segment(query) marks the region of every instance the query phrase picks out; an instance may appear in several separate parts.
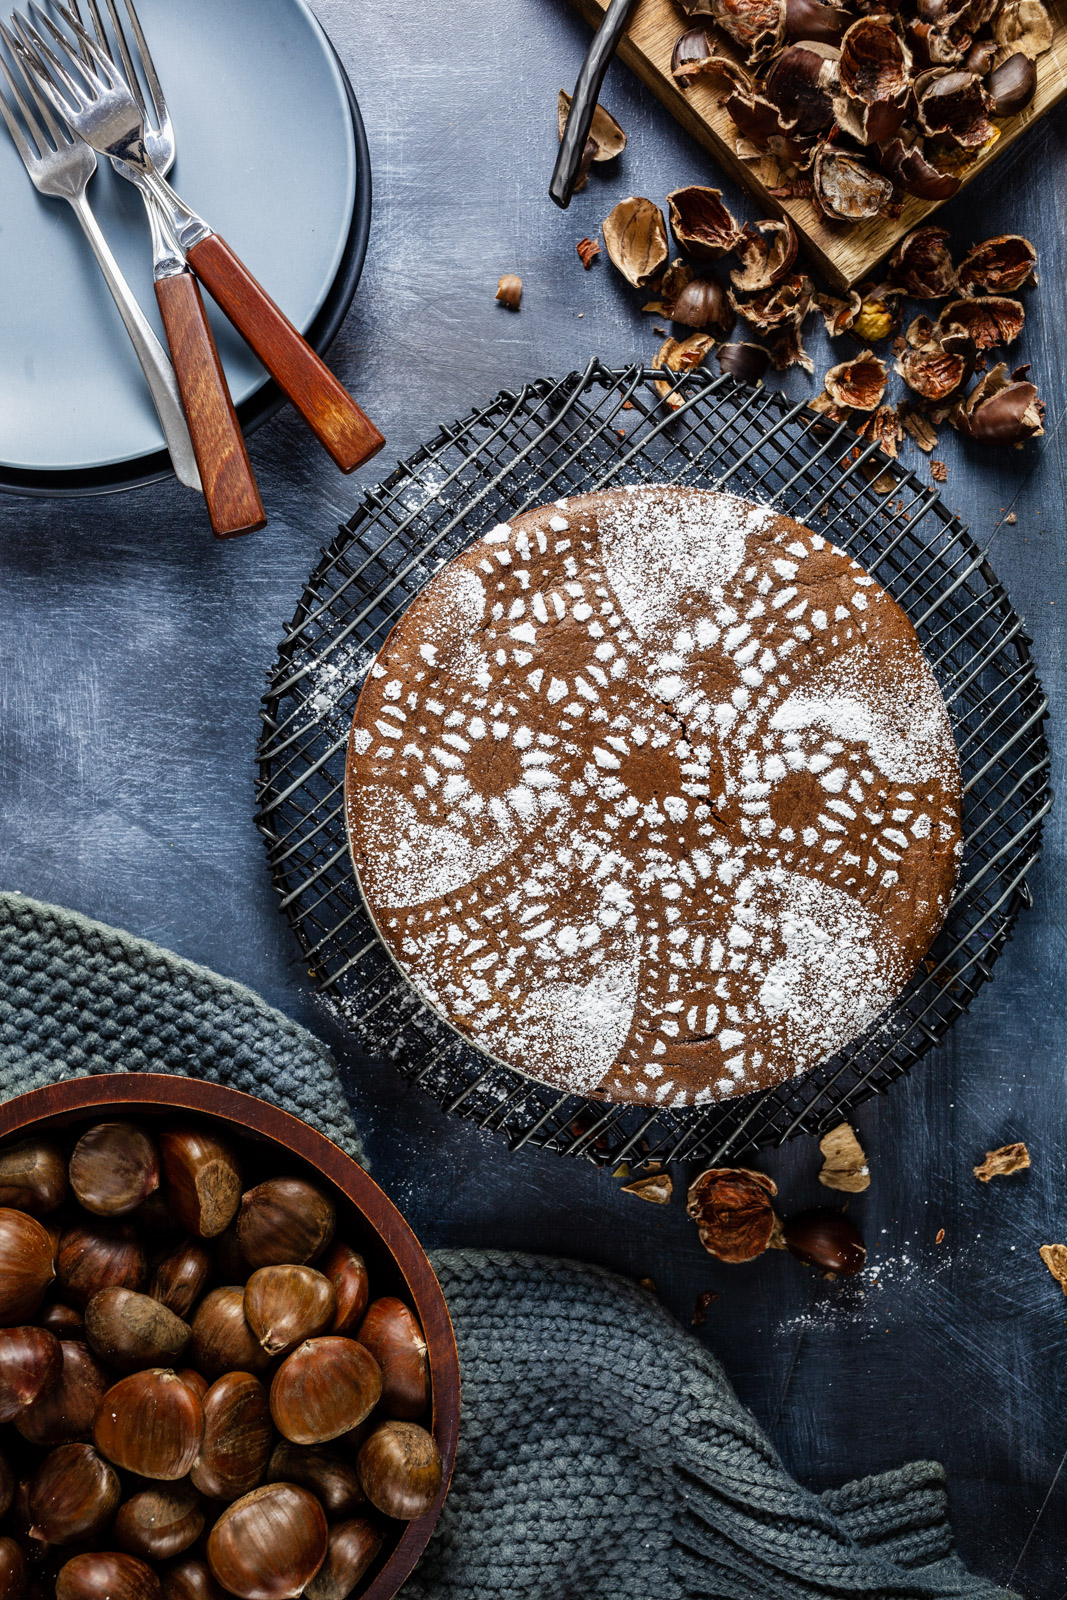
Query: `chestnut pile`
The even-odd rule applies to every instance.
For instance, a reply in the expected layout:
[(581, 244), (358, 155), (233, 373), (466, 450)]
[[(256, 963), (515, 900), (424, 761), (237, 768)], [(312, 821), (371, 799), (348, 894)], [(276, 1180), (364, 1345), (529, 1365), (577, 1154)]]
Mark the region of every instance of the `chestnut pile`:
[(270, 1177), (245, 1189), (238, 1153), (214, 1132), (181, 1126), (153, 1135), (130, 1121), (108, 1121), (87, 1128), (67, 1155), (56, 1140), (32, 1137), (0, 1154), (0, 1600), (288, 1600), (339, 1600), (352, 1593), (388, 1537), (388, 1519), (410, 1520), (431, 1509), (443, 1481), (440, 1454), (427, 1426), (430, 1380), (425, 1339), (412, 1310), (391, 1295), (371, 1300), (366, 1263), (352, 1246), (335, 1238), (335, 1207), (323, 1190), (299, 1177)]

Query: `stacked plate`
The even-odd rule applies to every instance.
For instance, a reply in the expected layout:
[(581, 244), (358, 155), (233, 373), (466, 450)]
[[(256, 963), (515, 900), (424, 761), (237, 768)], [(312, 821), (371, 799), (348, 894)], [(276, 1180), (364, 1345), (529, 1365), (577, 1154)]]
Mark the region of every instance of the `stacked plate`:
[[(202, 0), (138, 0), (138, 8), (166, 91), (178, 138), (174, 182), (191, 205), (212, 220), (318, 352), (331, 343), (351, 302), (366, 251), (371, 202), (369, 157), (359, 109), (341, 63), (304, 0)], [(0, 137), (0, 192), (5, 197), (0, 237), (0, 274), (9, 314), (0, 320), (0, 490), (23, 494), (78, 495), (110, 492), (165, 478), (171, 469), (147, 387), (113, 302), (70, 208), (35, 192), (9, 139)], [(161, 339), (144, 211), (139, 195), (102, 161), (88, 191), (93, 208), (141, 304)], [(275, 413), (284, 398), (225, 319), (212, 308), (213, 328), (237, 410), (246, 434)]]

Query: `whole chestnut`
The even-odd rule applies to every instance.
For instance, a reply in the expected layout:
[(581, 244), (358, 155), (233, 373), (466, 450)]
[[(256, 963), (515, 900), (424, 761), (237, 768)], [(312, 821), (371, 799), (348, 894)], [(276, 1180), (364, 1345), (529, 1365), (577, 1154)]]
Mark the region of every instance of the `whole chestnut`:
[(329, 1541), (325, 1515), (317, 1500), (306, 1490), (294, 1484), (278, 1483), (258, 1488), (226, 1508), (210, 1533), (207, 1546), (208, 1564), (217, 1581), (240, 1600), (288, 1600), (301, 1595), (324, 1561)]
[(180, 1129), (161, 1133), (160, 1146), (167, 1197), (174, 1213), (183, 1228), (197, 1238), (214, 1238), (226, 1228), (236, 1213), (241, 1195), (241, 1168), (234, 1151), (224, 1139), (199, 1130)]
[(93, 1426), (93, 1438), (98, 1450), (110, 1461), (121, 1468), (147, 1478), (173, 1481), (187, 1476), (198, 1455), (204, 1431), (204, 1412), (200, 1400), (175, 1372), (167, 1369), (146, 1369), (123, 1378), (106, 1392), (99, 1404)]
[(180, 1358), (191, 1337), (190, 1327), (160, 1302), (147, 1295), (128, 1289), (115, 1287), (103, 1289), (93, 1296), (85, 1309), (85, 1326), (87, 1343), (102, 1360), (125, 1372), (148, 1366), (171, 1366)]
[(153, 1274), (149, 1291), (150, 1295), (178, 1317), (185, 1318), (203, 1291), (210, 1273), (211, 1257), (203, 1246), (188, 1239), (158, 1263)]
[(1018, 52), (1006, 58), (999, 66), (994, 67), (988, 78), (987, 87), (992, 99), (992, 111), (995, 116), (1015, 115), (1029, 105), (1036, 91), (1037, 79), (1035, 62), (1024, 53)]
[(226, 1594), (217, 1583), (205, 1561), (195, 1557), (183, 1559), (166, 1568), (162, 1574), (164, 1600), (226, 1600)]
[(53, 1449), (38, 1466), (27, 1484), (28, 1535), (47, 1545), (60, 1545), (93, 1537), (107, 1525), (120, 1501), (121, 1491), (117, 1473), (88, 1443), (69, 1443)]
[(93, 1223), (77, 1224), (62, 1230), (56, 1264), (58, 1281), (65, 1296), (84, 1308), (93, 1295), (103, 1288), (116, 1287), (139, 1290), (143, 1287), (146, 1275), (145, 1255), (134, 1229), (126, 1223), (101, 1220)]
[(180, 1368), (177, 1375), (192, 1391), (202, 1403), (209, 1387), (208, 1380), (199, 1372), (192, 1368)]
[(233, 1500), (247, 1494), (261, 1482), (270, 1458), (272, 1431), (267, 1394), (259, 1380), (248, 1372), (232, 1371), (219, 1378), (207, 1391), (203, 1401), (205, 1423), (200, 1451), (190, 1473), (191, 1482), (200, 1491), (214, 1499)]
[(37, 1315), (37, 1324), (60, 1339), (85, 1341), (84, 1319), (81, 1311), (57, 1301), (45, 1305)]
[(272, 1359), (259, 1343), (247, 1321), (244, 1310), (244, 1288), (239, 1286), (225, 1286), (213, 1290), (204, 1297), (193, 1319), (189, 1359), (194, 1366), (212, 1379), (234, 1370), (257, 1372), (265, 1371)]
[(788, 1250), (802, 1261), (837, 1276), (853, 1276), (863, 1268), (866, 1258), (866, 1250), (862, 1236), (855, 1224), (842, 1212), (831, 1208), (813, 1208), (786, 1220), (783, 1225), (783, 1237)]
[(155, 1487), (136, 1493), (119, 1507), (113, 1529), (115, 1541), (128, 1553), (153, 1561), (170, 1559), (187, 1550), (202, 1533), (205, 1517), (199, 1497), (188, 1484), (178, 1483), (165, 1487)]
[(329, 1332), (336, 1334), (349, 1334), (361, 1321), (369, 1300), (369, 1280), (365, 1259), (345, 1243), (336, 1240), (319, 1260), (318, 1269), (330, 1280), (336, 1294), (336, 1309)]
[(160, 1177), (159, 1153), (154, 1142), (142, 1129), (130, 1122), (117, 1121), (93, 1125), (80, 1137), (71, 1156), (69, 1168), (70, 1186), (83, 1208), (97, 1215), (121, 1215), (134, 1209), (159, 1187)]
[(411, 1421), (385, 1422), (372, 1432), (360, 1449), (357, 1466), (362, 1486), (371, 1505), (388, 1517), (408, 1521), (427, 1513), (435, 1502), (441, 1486), (443, 1473), (441, 1457), (436, 1442), (428, 1431)]
[(9, 1422), (56, 1386), (62, 1369), (62, 1354), (59, 1341), (52, 1333), (35, 1326), (0, 1328), (0, 1422)]
[(153, 1570), (138, 1558), (125, 1554), (106, 1552), (95, 1552), (76, 1555), (59, 1570), (55, 1586), (55, 1600), (162, 1600), (162, 1585)]
[(14, 1539), (5, 1536), (0, 1538), (0, 1594), (7, 1600), (25, 1600), (29, 1592), (29, 1581), (26, 1561), (21, 1549)]
[(726, 339), (732, 330), (736, 319), (735, 313), (721, 284), (710, 278), (694, 278), (682, 288), (669, 310), (670, 319), (685, 326), (708, 331), (717, 339)]
[(4, 1207), (0, 1211), (0, 1326), (10, 1326), (28, 1321), (38, 1309), (55, 1274), (53, 1242), (47, 1230), (39, 1221), (22, 1211)]
[(0, 1206), (13, 1208), (38, 1216), (51, 1212), (62, 1203), (68, 1191), (67, 1164), (58, 1146), (48, 1139), (30, 1137), (0, 1152)]
[(335, 1524), (330, 1530), (326, 1560), (304, 1592), (306, 1600), (343, 1600), (353, 1592), (356, 1585), (369, 1568), (382, 1545), (382, 1532), (368, 1517), (357, 1517)]
[(370, 1413), (381, 1398), (382, 1378), (378, 1364), (364, 1347), (352, 1339), (332, 1335), (306, 1340), (285, 1358), (273, 1377), (270, 1392), (270, 1411), (276, 1427), (288, 1441), (299, 1444), (315, 1444), (327, 1442), (358, 1426)]
[(237, 1221), (237, 1236), (244, 1257), (252, 1269), (272, 1265), (309, 1263), (324, 1250), (332, 1238), (335, 1224), (335, 1209), (329, 1198), (313, 1185), (296, 1178), (267, 1179), (242, 1195)]
[(430, 1376), (426, 1342), (421, 1327), (408, 1307), (397, 1298), (386, 1296), (372, 1302), (355, 1337), (372, 1355), (382, 1372), (381, 1405), (385, 1414), (395, 1419), (416, 1419), (426, 1411), (430, 1398)]
[(33, 1445), (52, 1446), (89, 1439), (97, 1408), (111, 1380), (83, 1341), (60, 1341), (61, 1368), (58, 1380), (48, 1391), (15, 1417), (15, 1426), (24, 1439)]
[(354, 1464), (335, 1452), (321, 1447), (296, 1445), (284, 1441), (276, 1445), (270, 1457), (268, 1469), (268, 1481), (283, 1481), (296, 1483), (312, 1492), (320, 1502), (329, 1519), (349, 1516), (366, 1500)]
[(332, 1282), (321, 1273), (307, 1266), (278, 1265), (261, 1268), (252, 1273), (244, 1288), (244, 1315), (264, 1350), (272, 1356), (291, 1348), (304, 1339), (324, 1331), (332, 1322), (336, 1307), (336, 1297)]

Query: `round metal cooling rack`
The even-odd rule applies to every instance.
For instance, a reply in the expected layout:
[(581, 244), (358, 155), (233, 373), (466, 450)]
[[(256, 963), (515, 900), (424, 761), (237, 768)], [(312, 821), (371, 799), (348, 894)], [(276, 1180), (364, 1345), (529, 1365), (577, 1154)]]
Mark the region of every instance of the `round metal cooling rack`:
[[(1051, 803), (1045, 706), (1022, 624), (981, 551), (934, 491), (850, 430), (775, 392), (696, 372), (679, 376), (635, 367), (613, 372), (593, 362), (584, 372), (528, 384), (447, 427), (370, 493), (324, 555), (285, 634), (264, 701), (256, 821), (266, 840), (273, 879), (320, 996), (356, 1031), (365, 1049), (387, 1057), (450, 1111), (504, 1134), (514, 1150), (528, 1143), (600, 1163), (734, 1159), (802, 1132), (822, 1133), (864, 1099), (884, 1091), (941, 1040), (987, 979), (1029, 894), (1025, 878), (1039, 856), (1042, 820)], [(709, 1107), (653, 1110), (565, 1094), (531, 1081), (480, 1053), (425, 1006), (392, 962), (361, 900), (348, 856), (343, 809), (346, 740), (363, 676), (392, 624), (440, 567), (492, 524), (546, 500), (637, 481), (728, 489), (778, 508), (846, 549), (898, 600), (914, 625), (948, 704), (963, 770), (965, 849), (958, 886), (945, 927), (905, 991), (867, 1034), (813, 1071), (771, 1090)], [(652, 386), (657, 379), (679, 409), (672, 410)]]

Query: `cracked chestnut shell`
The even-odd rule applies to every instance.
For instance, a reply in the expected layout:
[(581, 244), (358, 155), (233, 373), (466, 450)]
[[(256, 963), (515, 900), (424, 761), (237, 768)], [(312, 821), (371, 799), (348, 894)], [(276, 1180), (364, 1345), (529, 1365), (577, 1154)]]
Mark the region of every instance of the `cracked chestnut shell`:
[(829, 127), (834, 119), (833, 94), (838, 85), (838, 49), (832, 45), (806, 41), (788, 46), (775, 59), (764, 76), (763, 93), (779, 110), (782, 122), (793, 133), (802, 135), (817, 133)]
[(849, 26), (841, 41), (838, 68), (840, 91), (833, 101), (834, 114), (842, 128), (864, 145), (886, 141), (896, 133), (904, 119), (910, 83), (911, 54), (886, 16), (873, 15), (859, 18)]
[(721, 52), (715, 39), (702, 27), (695, 27), (683, 33), (676, 42), (672, 53), (671, 74), (682, 89), (688, 88), (697, 77), (718, 77), (732, 86), (746, 91), (751, 88), (751, 76), (733, 58)]
[(382, 1380), (381, 1403), (384, 1414), (396, 1419), (416, 1419), (426, 1411), (430, 1400), (430, 1375), (426, 1341), (421, 1327), (411, 1310), (399, 1298), (384, 1296), (372, 1302), (355, 1338), (371, 1355), (381, 1370)]
[(203, 1396), (204, 1430), (199, 1454), (189, 1474), (195, 1488), (214, 1499), (231, 1500), (243, 1496), (259, 1485), (267, 1468), (273, 1436), (267, 1394), (259, 1380), (248, 1372), (232, 1371), (217, 1379)]
[(235, 1215), (241, 1198), (242, 1178), (240, 1164), (231, 1146), (216, 1135), (193, 1129), (176, 1129), (160, 1133), (160, 1147), (166, 1196), (175, 1215), (184, 1230), (198, 1238), (213, 1238), (223, 1232)]
[(924, 200), (938, 201), (950, 198), (960, 187), (961, 179), (952, 173), (942, 172), (925, 158), (922, 137), (909, 135), (907, 139), (898, 135), (878, 147), (879, 165), (888, 177), (905, 193)]
[(427, 1430), (412, 1422), (398, 1421), (383, 1423), (373, 1431), (360, 1448), (357, 1464), (361, 1484), (371, 1504), (386, 1516), (407, 1521), (423, 1515), (431, 1509), (440, 1490), (443, 1474), (440, 1452), (433, 1437)]
[(963, 258), (957, 272), (958, 287), (963, 294), (970, 296), (981, 290), (993, 295), (1011, 295), (1036, 283), (1036, 251), (1030, 241), (1019, 235), (1004, 235), (989, 239), (972, 247)]
[(46, 1290), (55, 1276), (53, 1240), (40, 1221), (21, 1211), (5, 1207), (0, 1209), (0, 1326), (6, 1327), (28, 1322), (39, 1309)]
[(1035, 385), (1024, 378), (1027, 368), (1020, 368), (1009, 380), (1006, 365), (1002, 363), (991, 369), (954, 412), (951, 420), (959, 431), (981, 444), (1021, 446), (1027, 439), (1043, 436), (1044, 402), (1040, 400)]
[(618, 202), (603, 223), (602, 230), (608, 255), (613, 264), (634, 287), (646, 288), (667, 263), (669, 252), (665, 225), (660, 208), (644, 197), (631, 196)]
[(173, 1481), (186, 1477), (198, 1457), (204, 1430), (204, 1412), (200, 1400), (175, 1372), (167, 1369), (148, 1369), (126, 1376), (108, 1390), (99, 1403), (93, 1425), (93, 1440), (99, 1452), (118, 1467), (146, 1478)]
[(327, 1554), (322, 1567), (304, 1592), (306, 1600), (343, 1600), (351, 1594), (376, 1557), (383, 1543), (381, 1530), (368, 1517), (357, 1517), (335, 1524), (330, 1530)]
[(71, 1188), (84, 1209), (96, 1215), (120, 1215), (133, 1210), (160, 1186), (160, 1155), (155, 1143), (142, 1128), (126, 1120), (95, 1124), (81, 1135), (71, 1156), (69, 1170)]
[(285, 1264), (303, 1265), (312, 1262), (326, 1248), (333, 1236), (335, 1221), (335, 1206), (322, 1190), (299, 1178), (272, 1178), (257, 1185), (242, 1196), (237, 1219), (237, 1238), (244, 1257), (251, 1268)]
[(0, 1422), (11, 1422), (23, 1411), (52, 1390), (58, 1382), (62, 1369), (62, 1353), (59, 1341), (52, 1333), (35, 1326), (0, 1328)]
[(866, 1259), (866, 1249), (860, 1231), (843, 1212), (827, 1208), (815, 1208), (792, 1217), (783, 1223), (783, 1238), (788, 1250), (802, 1261), (836, 1276), (852, 1276), (862, 1270)]
[(854, 19), (850, 12), (825, 3), (821, 0), (786, 0), (785, 21), (786, 38), (795, 41), (814, 41), (837, 45)]
[(724, 1262), (739, 1263), (754, 1259), (765, 1251), (772, 1235), (775, 1217), (771, 1201), (778, 1189), (770, 1177), (758, 1171), (742, 1168), (712, 1168), (704, 1171), (691, 1184), (687, 1197), (687, 1214), (696, 1221), (701, 1243), (708, 1252)]
[(962, 69), (938, 69), (922, 74), (915, 84), (919, 123), (926, 134), (949, 138), (965, 150), (977, 149), (987, 143), (995, 131), (986, 116), (991, 104), (990, 97), (977, 75)]
[(891, 255), (888, 265), (889, 278), (915, 299), (936, 299), (950, 295), (956, 286), (956, 276), (948, 246), (950, 236), (946, 229), (930, 226), (910, 231)]
[(1003, 0), (993, 19), (993, 33), (996, 43), (1006, 52), (1022, 53), (1034, 60), (1051, 48), (1053, 37), (1051, 18), (1042, 0)]
[(76, 1555), (60, 1569), (55, 1581), (55, 1600), (162, 1600), (163, 1593), (159, 1578), (147, 1564), (133, 1556), (119, 1553), (95, 1552)]
[(62, 1203), (68, 1191), (67, 1163), (57, 1145), (46, 1139), (31, 1137), (4, 1149), (0, 1154), (0, 1206), (9, 1207), (38, 1216), (51, 1212)]
[(273, 1377), (270, 1390), (270, 1411), (277, 1429), (288, 1441), (299, 1444), (323, 1444), (360, 1425), (370, 1414), (382, 1395), (382, 1374), (374, 1358), (361, 1344), (350, 1338), (330, 1335), (305, 1341), (283, 1360)]
[(778, 220), (767, 220), (745, 225), (736, 251), (742, 266), (730, 272), (731, 283), (736, 290), (743, 293), (752, 293), (771, 288), (789, 275), (797, 256), (798, 244), (796, 233), (789, 218)]
[(755, 63), (778, 48), (784, 36), (785, 28), (785, 0), (710, 0), (709, 8), (719, 27), (745, 52), (750, 65)]
[(973, 341), (976, 348), (980, 351), (999, 345), (1012, 343), (1021, 333), (1026, 314), (1021, 303), (1011, 298), (998, 296), (976, 296), (951, 301), (942, 308), (938, 320), (939, 327), (946, 328), (953, 326), (962, 328)]
[(692, 185), (673, 191), (667, 196), (671, 229), (678, 246), (699, 264), (712, 262), (735, 248), (740, 236), (736, 222), (722, 201), (720, 190), (704, 186)]
[(136, 1291), (117, 1287), (100, 1290), (89, 1302), (85, 1311), (85, 1329), (87, 1342), (101, 1360), (124, 1372), (143, 1367), (172, 1366), (178, 1362), (190, 1340), (190, 1327), (159, 1301)]
[(62, 1545), (93, 1537), (107, 1525), (119, 1504), (121, 1493), (118, 1475), (90, 1444), (71, 1443), (54, 1448), (36, 1468), (27, 1485), (26, 1500), (30, 1537), (49, 1545)]
[(721, 345), (717, 353), (720, 370), (746, 382), (757, 383), (762, 380), (770, 363), (770, 352), (763, 347), (752, 343), (740, 342)]
[(825, 215), (833, 219), (848, 222), (871, 220), (884, 214), (893, 199), (893, 185), (885, 175), (875, 171), (861, 159), (825, 142), (815, 155), (812, 171), (814, 199)]
[(973, 371), (976, 353), (973, 341), (962, 329), (950, 326), (945, 330), (932, 328), (926, 319), (918, 317), (909, 330), (907, 345), (897, 358), (895, 368), (910, 388), (932, 403), (941, 403), (951, 398), (969, 379)]
[(258, 1488), (226, 1508), (208, 1537), (207, 1556), (212, 1573), (227, 1591), (243, 1600), (290, 1600), (302, 1594), (323, 1563), (328, 1549), (327, 1520), (317, 1500), (306, 1490), (294, 1484), (278, 1483)]
[(98, 1405), (107, 1389), (110, 1380), (105, 1370), (83, 1342), (60, 1341), (61, 1366), (58, 1380), (33, 1403), (18, 1413), (14, 1425), (25, 1440), (34, 1445), (52, 1446), (89, 1439)]
[(1020, 51), (1010, 56), (998, 66), (994, 67), (987, 80), (987, 88), (991, 98), (993, 115), (1000, 117), (1016, 115), (1030, 104), (1036, 91), (1037, 75), (1034, 61), (1026, 54)]
[(759, 331), (764, 332), (791, 323), (799, 325), (811, 309), (812, 283), (805, 275), (793, 273), (772, 287), (748, 297), (741, 296), (730, 290), (730, 302), (742, 318)]
[(833, 401), (841, 407), (873, 413), (881, 403), (888, 379), (887, 369), (884, 362), (870, 351), (862, 351), (857, 357), (832, 367), (825, 375), (824, 386)]

